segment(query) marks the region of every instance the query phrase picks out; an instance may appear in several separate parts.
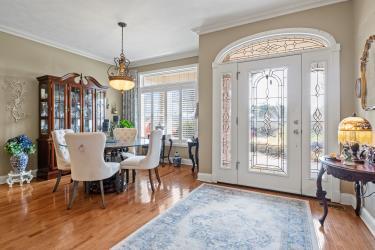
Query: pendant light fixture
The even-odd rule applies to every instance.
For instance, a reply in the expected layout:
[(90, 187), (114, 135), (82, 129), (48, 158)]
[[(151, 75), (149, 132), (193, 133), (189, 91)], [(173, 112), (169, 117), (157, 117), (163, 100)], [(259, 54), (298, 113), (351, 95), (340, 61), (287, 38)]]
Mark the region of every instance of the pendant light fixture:
[(115, 65), (110, 66), (107, 71), (108, 76), (109, 80), (109, 85), (113, 88), (122, 92), (133, 89), (135, 85), (133, 77), (129, 75), (129, 66), (130, 62), (129, 60), (125, 58), (123, 47), (123, 29), (128, 25), (124, 22), (120, 22), (117, 24), (121, 27), (122, 33), (121, 53), (119, 57), (115, 57), (114, 60)]

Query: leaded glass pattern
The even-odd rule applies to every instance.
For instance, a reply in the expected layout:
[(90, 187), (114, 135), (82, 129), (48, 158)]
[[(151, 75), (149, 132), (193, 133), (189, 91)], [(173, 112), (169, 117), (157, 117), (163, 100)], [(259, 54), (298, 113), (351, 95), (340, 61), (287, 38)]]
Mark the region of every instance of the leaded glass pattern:
[(316, 177), (320, 169), (319, 158), (321, 156), (324, 154), (325, 144), (324, 145), (325, 139), (325, 106), (324, 108), (325, 100), (325, 80), (326, 68), (325, 63), (321, 62), (311, 64), (310, 79), (310, 144), (311, 166), (310, 171), (311, 177)]
[(222, 76), (221, 97), (221, 153), (221, 162), (222, 162), (221, 166), (224, 168), (231, 168), (231, 109), (232, 93), (231, 82), (232, 78), (231, 74), (226, 74)]
[(269, 56), (290, 53), (307, 50), (328, 47), (325, 43), (312, 37), (294, 35), (292, 36), (275, 37), (273, 38), (244, 44), (234, 50), (231, 51), (224, 57), (223, 62), (230, 62)]
[(288, 71), (286, 67), (274, 68), (252, 72), (249, 76), (249, 158), (249, 170), (264, 173), (283, 175), (287, 175), (287, 163), (286, 159), (287, 153), (287, 73)]

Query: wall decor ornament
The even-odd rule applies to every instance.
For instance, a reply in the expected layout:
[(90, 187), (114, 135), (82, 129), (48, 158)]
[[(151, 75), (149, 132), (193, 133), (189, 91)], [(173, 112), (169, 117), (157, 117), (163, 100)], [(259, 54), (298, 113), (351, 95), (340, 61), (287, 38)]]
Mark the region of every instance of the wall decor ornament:
[(26, 92), (25, 83), (18, 80), (9, 80), (11, 81), (6, 82), (4, 86), (3, 85), (4, 92), (6, 95), (7, 100), (6, 111), (9, 111), (11, 116), (16, 123), (26, 118), (28, 116), (27, 115), (24, 111), (24, 101)]
[(371, 46), (375, 41), (375, 35), (371, 35), (366, 41), (362, 55), (361, 60), (360, 68), (361, 74), (361, 104), (363, 109), (367, 111), (375, 110), (375, 46)]

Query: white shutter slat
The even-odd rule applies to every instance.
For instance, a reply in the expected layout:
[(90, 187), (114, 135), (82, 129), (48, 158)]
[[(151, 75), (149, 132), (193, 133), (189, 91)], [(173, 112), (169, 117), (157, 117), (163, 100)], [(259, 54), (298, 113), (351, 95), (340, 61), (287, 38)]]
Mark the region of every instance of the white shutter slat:
[(183, 89), (182, 92), (182, 99), (181, 103), (182, 107), (182, 140), (185, 141), (188, 139), (192, 138), (195, 134), (196, 128), (196, 121), (194, 115), (195, 114), (196, 96), (195, 89)]
[(152, 123), (153, 129), (156, 129), (156, 127), (165, 127), (165, 103), (164, 92), (153, 92), (153, 108), (152, 106), (153, 114), (153, 121)]
[(171, 139), (174, 140), (179, 140), (180, 124), (180, 91), (178, 90), (174, 90), (172, 91), (168, 91), (167, 94), (167, 128), (166, 130), (168, 135), (171, 135)]
[(141, 119), (141, 135), (142, 137), (146, 137), (149, 135), (150, 135), (151, 130), (152, 110), (152, 93), (143, 93), (141, 96), (141, 110), (142, 114)]

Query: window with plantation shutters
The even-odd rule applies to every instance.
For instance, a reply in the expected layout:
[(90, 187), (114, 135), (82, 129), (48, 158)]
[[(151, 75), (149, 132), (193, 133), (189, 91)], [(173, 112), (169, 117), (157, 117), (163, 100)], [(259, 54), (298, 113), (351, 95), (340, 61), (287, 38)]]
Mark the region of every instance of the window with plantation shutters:
[(182, 115), (182, 140), (186, 140), (192, 138), (195, 134), (196, 127), (195, 114), (195, 102), (196, 104), (195, 97), (195, 89), (183, 89), (182, 92), (182, 100), (181, 104), (182, 108), (181, 107)]
[(145, 93), (141, 95), (141, 114), (142, 112), (141, 120), (141, 124), (140, 122), (141, 128), (141, 132), (142, 136), (146, 136), (150, 134), (151, 130), (152, 118), (152, 93)]
[(167, 125), (166, 123), (167, 130), (167, 134), (171, 136), (172, 140), (179, 140), (180, 138), (180, 91), (178, 90), (172, 90), (167, 92)]
[(152, 109), (152, 126), (153, 130), (157, 128), (164, 128), (165, 126), (165, 97), (164, 92), (153, 92), (152, 94), (153, 98)]
[(164, 134), (168, 135), (176, 143), (183, 143), (187, 140), (197, 135), (197, 122), (195, 118), (197, 95), (196, 91), (197, 71), (196, 66), (169, 71), (165, 71), (140, 74), (140, 122), (139, 127), (141, 137), (147, 137), (153, 129), (160, 128), (164, 129)]

